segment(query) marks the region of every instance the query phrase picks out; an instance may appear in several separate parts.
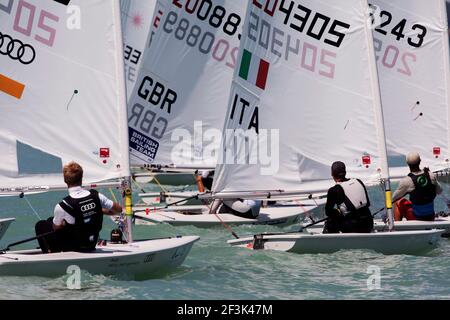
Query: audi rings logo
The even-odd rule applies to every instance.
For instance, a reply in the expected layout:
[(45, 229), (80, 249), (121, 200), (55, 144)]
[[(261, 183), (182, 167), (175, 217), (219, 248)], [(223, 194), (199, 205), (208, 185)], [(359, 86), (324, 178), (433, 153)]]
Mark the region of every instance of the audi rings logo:
[(89, 203), (89, 204), (81, 206), (81, 211), (84, 212), (95, 209), (96, 207), (95, 203)]
[(26, 65), (30, 64), (34, 61), (36, 56), (36, 52), (34, 48), (29, 44), (25, 44), (19, 40), (15, 39), (8, 35), (0, 32), (0, 54), (2, 55), (9, 56), (12, 60), (17, 60), (23, 64)]

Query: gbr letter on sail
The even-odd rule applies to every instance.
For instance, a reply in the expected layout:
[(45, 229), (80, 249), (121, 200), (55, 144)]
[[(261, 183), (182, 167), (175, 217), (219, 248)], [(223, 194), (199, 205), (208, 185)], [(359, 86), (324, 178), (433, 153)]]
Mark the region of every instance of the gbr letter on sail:
[[(225, 129), (229, 131), (244, 130), (257, 133), (257, 148), (233, 141), (224, 141), (222, 150), (221, 161), (216, 170), (214, 191), (223, 196), (227, 193), (256, 190), (278, 190), (301, 193), (328, 189), (332, 184), (329, 167), (334, 160), (345, 161), (350, 176), (368, 179), (373, 177), (388, 178), (383, 122), (372, 38), (368, 25), (369, 14), (367, 1), (358, 0), (334, 1), (255, 0), (249, 2), (236, 71), (230, 97)], [(279, 136), (279, 170), (274, 174), (265, 174), (262, 163), (231, 161), (241, 159), (241, 153), (246, 153), (248, 159), (258, 158), (250, 153), (267, 144), (269, 135), (261, 135), (265, 131), (277, 131)]]
[(131, 162), (136, 165), (149, 164), (171, 165), (200, 168), (214, 167), (217, 161), (217, 157), (233, 73), (237, 62), (240, 36), (246, 5), (246, 1), (224, 0), (220, 1), (206, 0), (158, 0), (155, 10), (152, 43), (145, 54), (138, 80), (128, 106)]

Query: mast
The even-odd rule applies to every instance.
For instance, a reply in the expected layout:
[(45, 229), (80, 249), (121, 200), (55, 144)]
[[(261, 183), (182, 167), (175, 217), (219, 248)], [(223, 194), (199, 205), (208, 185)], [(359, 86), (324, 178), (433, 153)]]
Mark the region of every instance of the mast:
[(118, 105), (122, 106), (122, 111), (120, 114), (120, 130), (119, 134), (120, 144), (120, 151), (123, 155), (123, 165), (125, 166), (124, 173), (124, 182), (122, 186), (124, 195), (126, 223), (127, 241), (131, 243), (132, 241), (132, 202), (131, 179), (130, 167), (129, 146), (128, 121), (127, 112), (126, 85), (124, 71), (125, 69), (123, 51), (123, 47), (121, 19), (120, 2), (116, 1), (113, 10), (116, 23), (114, 24), (115, 28), (114, 32), (117, 49), (119, 53), (115, 55), (117, 60), (116, 63), (116, 74), (120, 89), (117, 97), (118, 101)]
[[(450, 127), (450, 60), (449, 37), (444, 35), (443, 40), (443, 44), (445, 72), (445, 78), (447, 86), (446, 95), (446, 100), (448, 108), (447, 109), (447, 122)], [(443, 0), (440, 3), (441, 20), (444, 24), (444, 28), (447, 32), (445, 33), (448, 34), (448, 22), (447, 1)], [(450, 159), (450, 154), (446, 155), (447, 170), (450, 170), (450, 164), (449, 157)], [(447, 145), (450, 146), (450, 129), (447, 132)], [(450, 150), (447, 151), (450, 153)]]
[[(388, 164), (387, 149), (385, 129), (380, 87), (374, 46), (372, 30), (368, 28), (365, 28), (366, 33), (367, 45), (369, 48), (369, 54), (372, 56), (368, 58), (370, 62), (369, 71), (371, 74), (372, 84), (372, 88), (374, 95), (375, 105), (376, 107), (374, 111), (376, 116), (376, 123), (378, 143), (380, 150), (379, 149), (380, 160), (380, 168), (379, 166), (381, 180), (384, 184), (385, 196), (385, 202), (389, 223), (389, 230), (393, 232), (394, 226), (394, 217), (392, 207), (392, 195), (389, 170)], [(370, 17), (366, 13), (366, 21), (370, 21)], [(368, 3), (363, 4), (368, 8)]]

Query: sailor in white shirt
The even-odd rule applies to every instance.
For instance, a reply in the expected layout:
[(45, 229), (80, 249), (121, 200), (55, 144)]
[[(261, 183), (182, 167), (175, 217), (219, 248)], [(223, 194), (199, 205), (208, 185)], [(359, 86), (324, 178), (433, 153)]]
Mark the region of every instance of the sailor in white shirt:
[[(72, 216), (61, 207), (60, 204), (57, 204), (54, 209), (53, 225), (58, 226), (63, 226), (65, 223), (73, 225), (75, 224), (75, 218)], [(75, 199), (78, 199), (86, 197), (90, 195), (89, 191), (84, 189), (80, 186), (68, 188), (69, 196)], [(102, 208), (108, 211), (112, 209), (114, 202), (99, 192), (98, 194)]]
[(63, 199), (60, 203), (55, 206), (53, 219), (39, 221), (35, 226), (36, 236), (53, 232), (49, 235), (38, 238), (41, 249), (44, 253), (67, 251), (91, 251), (95, 249), (102, 226), (103, 220), (103, 215), (114, 215), (122, 212), (122, 207), (117, 203), (110, 200), (95, 190), (86, 190), (81, 187), (82, 183), (83, 171), (82, 167), (78, 163), (71, 162), (63, 168), (64, 180), (68, 187), (69, 195)]

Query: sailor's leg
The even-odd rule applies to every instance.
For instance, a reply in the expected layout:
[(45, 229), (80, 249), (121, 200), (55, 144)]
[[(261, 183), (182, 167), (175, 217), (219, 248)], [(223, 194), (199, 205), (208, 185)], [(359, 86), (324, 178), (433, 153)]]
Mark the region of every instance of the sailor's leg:
[(341, 228), (340, 224), (341, 224), (339, 220), (330, 218), (325, 222), (323, 232), (325, 234), (340, 233), (340, 228)]
[[(36, 237), (53, 231), (53, 222), (49, 221), (51, 218), (49, 220), (42, 220), (36, 223), (35, 228)], [(52, 235), (49, 235), (45, 237), (38, 238), (38, 242), (41, 249), (43, 253), (49, 253), (54, 251), (52, 249), (51, 251), (51, 246), (54, 241)]]
[(394, 214), (396, 215), (395, 218), (396, 221), (400, 221), (404, 218), (407, 220), (416, 220), (416, 217), (413, 212), (412, 205), (411, 201), (407, 199), (404, 198), (400, 200), (395, 204)]

